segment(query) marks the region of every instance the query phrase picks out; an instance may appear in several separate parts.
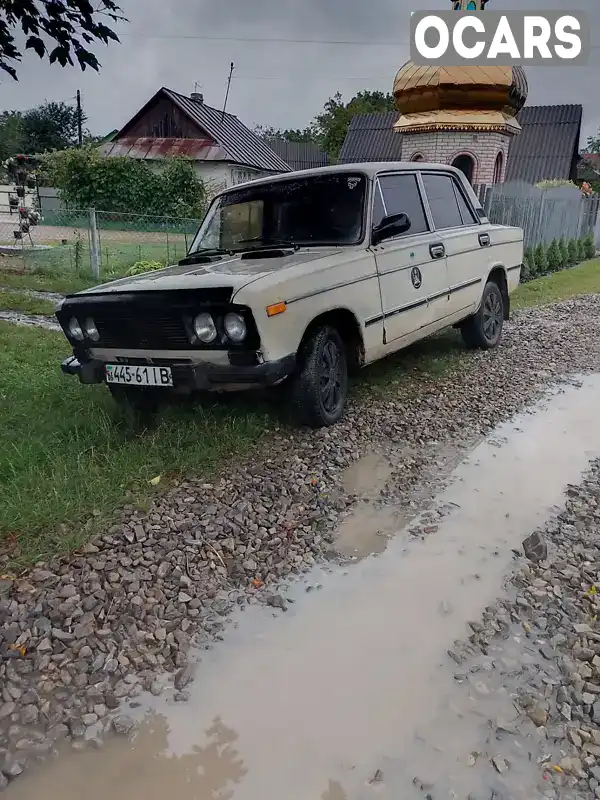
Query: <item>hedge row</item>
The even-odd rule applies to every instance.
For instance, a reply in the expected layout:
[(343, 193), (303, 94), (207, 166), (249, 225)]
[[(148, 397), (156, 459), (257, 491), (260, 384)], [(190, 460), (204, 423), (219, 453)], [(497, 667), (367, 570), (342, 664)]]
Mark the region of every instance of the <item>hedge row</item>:
[(524, 267), (521, 272), (521, 281), (525, 282), (547, 274), (571, 267), (585, 260), (593, 258), (596, 254), (595, 239), (591, 233), (580, 239), (568, 239), (553, 240), (550, 245), (539, 244), (534, 248), (526, 248), (524, 256)]

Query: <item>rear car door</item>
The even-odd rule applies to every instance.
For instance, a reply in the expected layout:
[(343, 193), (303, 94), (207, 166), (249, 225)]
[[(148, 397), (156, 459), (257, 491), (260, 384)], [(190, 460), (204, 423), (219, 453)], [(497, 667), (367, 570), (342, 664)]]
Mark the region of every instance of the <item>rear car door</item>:
[(421, 181), (417, 172), (383, 173), (376, 178), (374, 191), (373, 226), (379, 225), (384, 216), (405, 212), (411, 221), (411, 229), (399, 236), (383, 241), (373, 248), (379, 277), (384, 326), (385, 344), (397, 340), (433, 323), (432, 308), (438, 297), (447, 302), (448, 284), (443, 243), (431, 230), (431, 226), (423, 199)]
[(440, 235), (445, 248), (449, 283), (449, 295), (446, 314), (450, 316), (464, 311), (465, 315), (475, 308), (481, 295), (481, 284), (488, 260), (488, 253), (483, 251), (490, 245), (490, 236), (482, 225), (466, 193), (454, 175), (423, 171), (423, 183), (436, 232)]

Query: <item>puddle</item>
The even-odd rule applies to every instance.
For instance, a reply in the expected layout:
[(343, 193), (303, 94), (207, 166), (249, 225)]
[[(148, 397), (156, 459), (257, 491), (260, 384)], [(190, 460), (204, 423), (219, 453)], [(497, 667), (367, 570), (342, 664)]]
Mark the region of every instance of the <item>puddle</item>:
[[(467, 624), (500, 595), (515, 545), (550, 516), (568, 483), (578, 483), (590, 460), (600, 455), (600, 427), (596, 421), (600, 401), (600, 376), (592, 376), (556, 392), (543, 404), (498, 429), (457, 467), (449, 484), (435, 499), (434, 508), (453, 509), (439, 519), (437, 530), (420, 540), (404, 530), (390, 541), (384, 554), (363, 560), (346, 569), (314, 570), (307, 584), (295, 583), (287, 595), (295, 601), (286, 614), (254, 605), (236, 616), (224, 642), (202, 653), (188, 704), (173, 703), (171, 695), (153, 699), (133, 742), (109, 739), (100, 752), (68, 753), (12, 785), (7, 796), (14, 800), (43, 796), (49, 800), (153, 800), (174, 794), (180, 800), (320, 800), (365, 800), (371, 797), (408, 800), (427, 797), (427, 781), (451, 781), (461, 799), (497, 776), (489, 764), (480, 772), (468, 766), (468, 753), (482, 749), (489, 734), (487, 715), (515, 716), (511, 703), (501, 692), (490, 692), (481, 716), (458, 691), (446, 650), (468, 634)], [(513, 798), (533, 798), (537, 768), (524, 752), (504, 778)], [(305, 591), (319, 583), (321, 591)]]
[(33, 327), (41, 327), (45, 329), (60, 332), (61, 328), (59, 324), (48, 317), (36, 315), (28, 315), (12, 311), (0, 311), (0, 320), (10, 322), (17, 325)]
[(8, 287), (0, 285), (0, 292), (15, 294), (25, 295), (32, 298), (46, 300), (57, 303), (64, 299), (64, 295), (52, 292), (43, 291), (19, 288)]
[(408, 521), (404, 515), (396, 511), (392, 506), (386, 505), (381, 506), (363, 502), (358, 505), (350, 516), (346, 517), (338, 527), (334, 547), (344, 557), (354, 559), (362, 559), (370, 555), (382, 553), (386, 548), (391, 537), (403, 528)]
[(366, 497), (378, 497), (382, 484), (385, 484), (392, 474), (394, 468), (383, 455), (373, 452), (364, 456), (350, 466), (346, 471), (344, 478), (344, 487), (346, 491)]

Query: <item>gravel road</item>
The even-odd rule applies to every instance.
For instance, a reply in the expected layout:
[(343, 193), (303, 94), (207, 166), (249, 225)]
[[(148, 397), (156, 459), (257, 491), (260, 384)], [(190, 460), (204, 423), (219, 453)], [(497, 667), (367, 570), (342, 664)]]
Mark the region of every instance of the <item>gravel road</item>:
[[(126, 508), (117, 524), (70, 559), (42, 564), (21, 578), (0, 577), (0, 788), (66, 740), (80, 749), (90, 734), (110, 725), (115, 733), (128, 734), (132, 724), (121, 708), (146, 692), (186, 702), (193, 673), (189, 660), (195, 648), (223, 638), (231, 610), (258, 603), (286, 609), (279, 583), (309, 570), (318, 562), (339, 557), (337, 531), (357, 505), (359, 492), (348, 483), (349, 467), (373, 449), (388, 456), (389, 469), (376, 486), (381, 502), (408, 520), (437, 489), (447, 461), (538, 397), (548, 385), (575, 373), (600, 372), (597, 332), (600, 297), (587, 297), (517, 314), (507, 326), (502, 346), (492, 354), (478, 354), (438, 380), (409, 374), (388, 395), (355, 402), (344, 421), (330, 430), (317, 432), (274, 430), (258, 455), (244, 464), (231, 463), (213, 484), (191, 479), (158, 496), (146, 514)], [(590, 572), (599, 560), (588, 525), (599, 523), (594, 502), (598, 471), (570, 499), (565, 519), (547, 531), (555, 556), (541, 567), (523, 566), (517, 579), (520, 592), (508, 610), (506, 605), (487, 615), (469, 648), (454, 654), (459, 662), (479, 648), (488, 649), (491, 635), (506, 632), (497, 619), (524, 626), (524, 646), (538, 648), (539, 620), (545, 618), (552, 655), (534, 680), (524, 673), (514, 681), (530, 679), (529, 700), (523, 695), (523, 710), (561, 720), (566, 739), (554, 738), (542, 784), (551, 797), (591, 797), (597, 786), (595, 719), (600, 721), (600, 703), (590, 702), (600, 651), (600, 636), (587, 628), (595, 599)], [(434, 524), (415, 530), (415, 538), (436, 531)], [(556, 794), (560, 782), (572, 788), (572, 794)], [(496, 766), (499, 775), (506, 766), (499, 760)]]

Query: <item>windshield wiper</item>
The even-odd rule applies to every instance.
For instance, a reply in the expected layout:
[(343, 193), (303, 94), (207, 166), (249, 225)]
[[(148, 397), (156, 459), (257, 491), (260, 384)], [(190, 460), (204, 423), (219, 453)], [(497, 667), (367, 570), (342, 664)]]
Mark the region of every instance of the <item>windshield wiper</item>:
[(243, 239), (238, 241), (237, 244), (248, 244), (257, 243), (258, 245), (257, 249), (270, 249), (284, 246), (291, 247), (295, 250), (299, 249), (300, 245), (290, 239), (285, 238), (267, 237), (251, 237), (253, 238)]
[(233, 255), (233, 251), (227, 249), (217, 248), (206, 248), (197, 250), (187, 255), (177, 263), (182, 266), (197, 263), (201, 263), (207, 259), (209, 259), (213, 256)]

